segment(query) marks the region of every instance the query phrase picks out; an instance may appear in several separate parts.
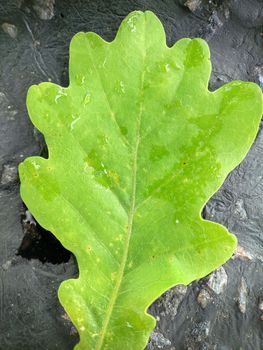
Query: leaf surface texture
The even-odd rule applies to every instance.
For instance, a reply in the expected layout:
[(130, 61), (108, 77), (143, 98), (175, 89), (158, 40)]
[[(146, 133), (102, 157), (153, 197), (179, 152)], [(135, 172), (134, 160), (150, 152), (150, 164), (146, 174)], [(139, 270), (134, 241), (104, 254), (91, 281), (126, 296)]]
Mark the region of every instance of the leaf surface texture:
[(140, 350), (144, 348), (155, 325), (155, 319), (146, 312), (150, 304), (167, 289), (178, 284), (187, 284), (206, 275), (226, 261), (233, 254), (237, 240), (223, 226), (202, 219), (200, 213), (206, 202), (221, 185), (227, 175), (245, 156), (255, 138), (262, 111), (262, 92), (256, 84), (237, 81), (232, 82), (213, 92), (207, 90), (211, 70), (210, 55), (206, 42), (200, 39), (181, 39), (171, 48), (167, 47), (163, 27), (155, 14), (148, 12), (132, 12), (122, 23), (114, 41), (109, 43), (93, 33), (77, 33), (70, 44), (69, 86), (65, 88), (52, 83), (42, 83), (29, 89), (27, 103), (30, 119), (44, 135), (49, 151), (49, 158), (29, 157), (19, 166), (22, 198), (40, 224), (52, 232), (76, 257), (79, 268), (79, 278), (64, 281), (59, 288), (59, 299), (80, 333), (80, 341), (75, 350)]

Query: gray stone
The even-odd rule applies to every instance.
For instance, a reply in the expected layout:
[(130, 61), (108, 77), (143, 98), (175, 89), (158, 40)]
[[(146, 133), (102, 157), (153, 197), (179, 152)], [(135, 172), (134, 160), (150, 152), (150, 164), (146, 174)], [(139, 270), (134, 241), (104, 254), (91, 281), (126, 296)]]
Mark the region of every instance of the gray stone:
[(45, 20), (49, 20), (53, 18), (54, 14), (54, 8), (55, 0), (33, 0), (33, 4), (32, 6), (35, 12), (36, 12), (40, 19)]
[(161, 333), (157, 332), (152, 332), (150, 339), (150, 341), (149, 348), (156, 349), (156, 346), (158, 349), (162, 349), (167, 346), (172, 344), (171, 343), (170, 340), (165, 338)]
[(197, 300), (199, 304), (200, 304), (203, 309), (207, 308), (206, 307), (213, 299), (209, 292), (205, 289), (202, 289), (199, 293), (197, 297)]
[(0, 184), (5, 185), (12, 183), (18, 179), (17, 168), (18, 167), (12, 164), (4, 164), (3, 167), (1, 177)]
[(190, 10), (190, 11), (194, 12), (198, 9), (201, 4), (201, 0), (188, 0), (185, 2), (185, 6), (187, 6)]
[(215, 292), (217, 294), (219, 294), (223, 292), (227, 284), (228, 278), (227, 274), (224, 268), (222, 267), (220, 267), (212, 273), (211, 274), (209, 277), (207, 284), (209, 288)]
[(160, 316), (164, 316), (169, 315), (172, 321), (173, 320), (177, 314), (178, 308), (185, 296), (187, 291), (187, 286), (181, 285), (179, 285), (165, 292), (162, 298), (160, 308)]
[(247, 300), (247, 296), (248, 292), (247, 285), (244, 278), (242, 276), (241, 281), (238, 291), (239, 291), (238, 296), (238, 306), (241, 313), (245, 313), (246, 311)]

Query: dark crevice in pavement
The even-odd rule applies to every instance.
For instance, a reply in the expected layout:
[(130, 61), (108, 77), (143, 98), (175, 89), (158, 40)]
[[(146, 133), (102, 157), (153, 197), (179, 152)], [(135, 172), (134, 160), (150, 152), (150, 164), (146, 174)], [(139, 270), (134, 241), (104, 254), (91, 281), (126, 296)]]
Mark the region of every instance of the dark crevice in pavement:
[(35, 220), (29, 211), (30, 210), (26, 210), (21, 216), (21, 224), (23, 228), (24, 236), (18, 249), (17, 254), (29, 260), (33, 259), (37, 259), (44, 263), (48, 262), (54, 264), (59, 264), (68, 262), (70, 258), (71, 254), (67, 249), (65, 249), (52, 233), (46, 230), (39, 225)]

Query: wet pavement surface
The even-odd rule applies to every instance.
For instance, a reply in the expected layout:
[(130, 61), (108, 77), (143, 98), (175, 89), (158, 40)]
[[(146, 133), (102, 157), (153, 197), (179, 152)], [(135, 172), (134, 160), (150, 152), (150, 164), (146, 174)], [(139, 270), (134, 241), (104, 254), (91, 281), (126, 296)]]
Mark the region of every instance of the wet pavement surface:
[[(182, 37), (202, 37), (208, 41), (211, 52), (213, 69), (210, 85), (211, 91), (234, 79), (253, 81), (263, 86), (263, 4), (261, 0), (227, 1), (178, 0), (128, 1), (68, 1), (38, 0), (31, 1), (13, 0), (0, 2), (0, 209), (0, 350), (33, 350), (37, 349), (54, 350), (71, 350), (78, 341), (78, 335), (58, 301), (57, 289), (62, 280), (76, 276), (78, 272), (74, 257), (60, 245), (53, 236), (38, 225), (24, 206), (19, 195), (18, 164), (29, 155), (46, 154), (45, 144), (41, 135), (35, 130), (28, 117), (25, 104), (26, 92), (30, 85), (46, 81), (50, 81), (66, 86), (68, 82), (68, 48), (71, 37), (78, 31), (94, 31), (107, 40), (112, 40), (122, 19), (132, 10), (153, 10), (164, 24), (169, 46)], [(263, 136), (261, 127), (254, 145), (243, 162), (229, 175), (221, 189), (210, 200), (202, 213), (206, 219), (221, 223), (238, 236), (239, 246), (232, 259), (209, 276), (188, 286), (178, 286), (168, 291), (151, 306), (150, 311), (158, 318), (158, 325), (151, 337), (148, 349), (181, 350), (263, 350), (262, 326), (263, 322), (263, 288), (262, 284), (263, 264)]]

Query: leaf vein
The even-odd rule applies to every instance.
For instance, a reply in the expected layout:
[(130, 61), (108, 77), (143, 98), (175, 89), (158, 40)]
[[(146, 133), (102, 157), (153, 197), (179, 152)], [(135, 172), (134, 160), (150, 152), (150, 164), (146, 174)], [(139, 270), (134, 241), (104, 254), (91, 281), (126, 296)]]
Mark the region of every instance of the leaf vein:
[(141, 120), (143, 112), (143, 91), (145, 75), (145, 60), (146, 56), (145, 47), (146, 21), (144, 16), (144, 36), (143, 34), (144, 42), (143, 47), (144, 49), (142, 67), (143, 67), (142, 71), (140, 89), (139, 100), (140, 98), (139, 106), (139, 110), (137, 120), (137, 124), (136, 137), (133, 158), (132, 184), (131, 205), (128, 217), (127, 234), (126, 241), (125, 241), (123, 257), (120, 267), (116, 284), (111, 297), (111, 301), (107, 310), (100, 334), (100, 337), (96, 346), (96, 350), (100, 350), (102, 348), (107, 330), (111, 317), (113, 309), (115, 305), (119, 292), (123, 278), (129, 250), (129, 244), (132, 231), (133, 219), (135, 212), (136, 193), (137, 177), (137, 167), (138, 151), (140, 142), (140, 138)]
[(104, 85), (102, 81), (102, 78), (98, 68), (97, 67), (94, 63), (94, 59), (93, 61), (90, 51), (91, 53), (92, 48), (91, 48), (89, 40), (87, 40), (89, 48), (88, 52), (90, 59), (91, 62), (95, 72), (96, 72), (97, 76), (101, 86), (103, 94), (104, 94), (105, 100), (107, 103), (107, 104), (111, 118), (118, 128), (119, 132), (119, 135), (124, 145), (129, 148), (130, 146), (130, 145), (127, 138), (122, 134), (121, 129), (118, 123), (110, 101), (107, 93), (106, 92)]

